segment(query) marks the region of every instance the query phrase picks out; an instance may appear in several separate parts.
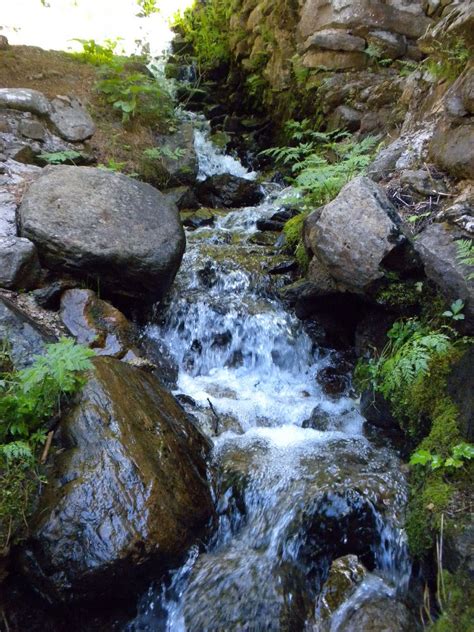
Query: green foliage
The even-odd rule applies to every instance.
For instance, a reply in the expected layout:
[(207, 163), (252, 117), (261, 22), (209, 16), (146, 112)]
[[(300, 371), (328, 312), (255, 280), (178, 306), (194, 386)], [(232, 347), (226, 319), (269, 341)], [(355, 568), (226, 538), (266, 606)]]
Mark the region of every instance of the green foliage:
[(432, 470), (443, 468), (454, 468), (458, 469), (464, 466), (465, 462), (474, 458), (474, 445), (462, 442), (453, 447), (452, 450), (451, 456), (445, 459), (440, 454), (433, 454), (428, 450), (420, 448), (413, 453), (410, 459), (410, 465), (430, 466)]
[(286, 239), (286, 245), (289, 251), (295, 254), (295, 257), (300, 268), (304, 272), (306, 271), (309, 263), (308, 255), (302, 241), (304, 221), (308, 213), (307, 212), (303, 212), (290, 219), (286, 222), (283, 229)]
[(464, 320), (465, 316), (461, 313), (464, 308), (464, 302), (460, 299), (458, 299), (451, 304), (449, 309), (443, 312), (443, 316), (451, 319), (455, 321), (460, 320)]
[(140, 10), (137, 16), (140, 17), (148, 17), (154, 14), (159, 12), (160, 10), (156, 3), (156, 0), (136, 0), (138, 6)]
[[(470, 267), (474, 267), (474, 242), (469, 239), (461, 239), (456, 242), (458, 253), (458, 261), (462, 264)], [(474, 271), (467, 274), (467, 280), (474, 280)]]
[(278, 164), (289, 169), (291, 174), (290, 180), (297, 192), (303, 195), (307, 208), (321, 205), (333, 199), (347, 182), (355, 176), (362, 173), (371, 162), (373, 153), (378, 142), (374, 137), (367, 137), (360, 141), (352, 140), (349, 133), (340, 131), (328, 132), (313, 131), (310, 120), (306, 119), (301, 122), (291, 121), (286, 125), (286, 130), (290, 140), (290, 146), (275, 147), (262, 151), (261, 155), (272, 157)]
[(178, 147), (174, 149), (169, 147), (165, 145), (166, 146), (160, 147), (155, 147), (143, 150), (144, 157), (151, 160), (161, 160), (166, 159), (174, 161), (178, 161), (186, 155), (186, 150), (182, 148)]
[(464, 69), (471, 56), (470, 52), (462, 37), (453, 37), (448, 41), (433, 41), (431, 55), (426, 60), (426, 68), (435, 79), (442, 79), (452, 81), (458, 77)]
[(39, 154), (38, 157), (49, 164), (54, 165), (69, 163), (75, 164), (75, 161), (83, 157), (81, 153), (77, 151), (73, 150), (63, 150), (65, 151), (51, 152), (44, 152)]
[(474, 589), (472, 579), (464, 573), (460, 572), (452, 574), (442, 569), (439, 583), (441, 587), (441, 595), (437, 596), (440, 603), (441, 613), (440, 617), (428, 627), (429, 632), (460, 632), (471, 632), (474, 619)]
[(104, 95), (106, 102), (121, 114), (122, 122), (126, 123), (133, 119), (137, 119), (144, 123), (170, 124), (174, 115), (174, 107), (173, 98), (168, 85), (165, 80), (151, 78), (140, 72), (128, 73), (123, 65), (117, 64), (106, 68), (104, 77), (97, 85), (97, 89)]
[(181, 14), (177, 14), (174, 19), (174, 28), (182, 33), (185, 39), (192, 47), (200, 67), (206, 69), (218, 66), (223, 63), (230, 61), (229, 22), (234, 6), (234, 0), (209, 0), (204, 3), (196, 2)]
[(45, 423), (60, 410), (63, 399), (78, 390), (83, 382), (83, 372), (91, 367), (90, 358), (94, 355), (93, 351), (77, 344), (69, 339), (62, 339), (59, 343), (48, 345), (44, 356), (37, 356), (30, 367), (2, 375), (0, 382), (0, 456), (8, 459), (17, 454), (25, 454), (29, 445), (31, 452), (37, 443), (41, 443), (43, 436), (41, 430)]
[(93, 39), (86, 40), (76, 38), (71, 41), (79, 42), (82, 46), (83, 51), (70, 53), (72, 57), (82, 62), (91, 64), (97, 66), (108, 65), (112, 63), (116, 54), (117, 47), (121, 38), (113, 39), (106, 39), (103, 44), (99, 44)]
[(34, 493), (41, 480), (37, 472), (36, 459), (36, 450), (45, 440), (45, 426), (49, 420), (59, 413), (65, 400), (78, 390), (83, 383), (85, 371), (92, 367), (90, 360), (94, 352), (77, 344), (69, 339), (62, 339), (59, 343), (47, 345), (45, 356), (36, 356), (32, 365), (24, 370), (4, 372), (0, 372), (0, 550), (8, 545), (10, 538), (24, 526)]
[(364, 52), (369, 58), (374, 63), (379, 66), (387, 66), (392, 64), (393, 60), (389, 58), (384, 58), (381, 49), (374, 44), (369, 44)]

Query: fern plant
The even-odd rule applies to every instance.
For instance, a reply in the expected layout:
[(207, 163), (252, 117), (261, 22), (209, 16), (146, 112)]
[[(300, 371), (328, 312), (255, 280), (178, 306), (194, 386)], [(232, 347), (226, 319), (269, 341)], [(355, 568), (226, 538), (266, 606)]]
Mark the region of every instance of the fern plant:
[[(457, 257), (459, 262), (463, 265), (474, 267), (474, 241), (467, 239), (461, 239), (456, 242), (458, 253)], [(467, 279), (469, 281), (474, 279), (474, 271), (467, 274)]]

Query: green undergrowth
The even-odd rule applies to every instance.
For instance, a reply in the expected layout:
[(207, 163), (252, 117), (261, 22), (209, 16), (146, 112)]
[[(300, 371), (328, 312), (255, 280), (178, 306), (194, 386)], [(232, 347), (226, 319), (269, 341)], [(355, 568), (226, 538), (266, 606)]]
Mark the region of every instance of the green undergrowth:
[(474, 446), (464, 443), (459, 426), (459, 410), (448, 394), (447, 382), (454, 366), (461, 358), (473, 341), (462, 336), (450, 325), (445, 324), (446, 318), (438, 317), (430, 321), (414, 318), (397, 321), (388, 333), (388, 341), (384, 349), (369, 360), (359, 361), (356, 371), (356, 381), (361, 390), (368, 388), (381, 394), (389, 404), (392, 412), (406, 436), (408, 445), (412, 448), (410, 484), (410, 499), (408, 508), (407, 531), (411, 552), (418, 557), (423, 557), (431, 551), (439, 531), (443, 515), (448, 532), (452, 521), (451, 504), (462, 495), (473, 475)]
[(302, 238), (304, 219), (313, 210), (334, 199), (343, 187), (354, 177), (363, 173), (371, 161), (378, 142), (376, 138), (370, 137), (360, 140), (354, 140), (349, 133), (341, 131), (321, 132), (314, 130), (309, 119), (301, 121), (290, 121), (285, 125), (288, 144), (267, 149), (261, 152), (262, 156), (271, 158), (285, 174), (288, 183), (292, 185), (294, 194), (287, 200), (300, 210), (300, 214), (290, 219), (284, 227), (287, 246), (295, 255), (301, 269), (306, 271), (309, 261)]
[(445, 570), (440, 573), (439, 582), (440, 587), (438, 600), (440, 609), (440, 614), (439, 618), (428, 626), (428, 631), (433, 632), (471, 632), (473, 627), (474, 617), (474, 585), (471, 578), (465, 573), (461, 573), (452, 574)]
[(181, 33), (187, 43), (191, 45), (199, 66), (202, 70), (217, 67), (221, 64), (229, 62), (231, 56), (229, 22), (236, 6), (235, 0), (209, 0), (204, 3), (197, 1), (183, 12), (175, 15), (173, 26), (175, 30)]
[(69, 339), (63, 339), (58, 343), (47, 345), (44, 356), (36, 356), (31, 366), (21, 370), (13, 370), (9, 357), (8, 347), (4, 347), (0, 359), (0, 546), (0, 552), (7, 549), (9, 542), (19, 536), (26, 524), (29, 511), (37, 489), (42, 480), (40, 473), (39, 455), (45, 442), (48, 427), (57, 419), (70, 398), (84, 384), (84, 372), (91, 368), (90, 359), (95, 353)]

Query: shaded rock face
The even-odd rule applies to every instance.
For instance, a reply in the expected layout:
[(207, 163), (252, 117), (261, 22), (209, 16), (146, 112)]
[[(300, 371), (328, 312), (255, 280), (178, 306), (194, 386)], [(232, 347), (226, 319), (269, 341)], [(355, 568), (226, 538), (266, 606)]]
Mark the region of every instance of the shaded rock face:
[(0, 237), (0, 287), (11, 289), (23, 289), (28, 290), (35, 286), (40, 277), (40, 267), (37, 252), (33, 243), (27, 239), (15, 237)]
[(98, 298), (92, 290), (76, 289), (69, 289), (61, 296), (61, 319), (69, 331), (77, 340), (80, 344), (84, 344), (94, 349), (97, 355), (107, 355), (121, 358), (132, 345), (134, 333), (132, 325), (120, 311), (108, 303)]
[(471, 329), (474, 325), (474, 280), (467, 280), (470, 272), (469, 266), (461, 264), (459, 260), (459, 251), (455, 242), (463, 236), (459, 230), (451, 228), (448, 224), (434, 223), (426, 228), (419, 236), (415, 243), (415, 247), (421, 258), (427, 277), (436, 283), (449, 302), (461, 298), (465, 303), (464, 314), (466, 318), (466, 325)]
[(471, 346), (453, 368), (448, 380), (448, 394), (457, 406), (459, 411), (458, 422), (464, 440), (468, 442), (474, 442), (474, 347)]
[(441, 127), (436, 131), (430, 144), (430, 155), (432, 160), (440, 167), (455, 177), (460, 178), (474, 178), (474, 126), (467, 124), (458, 126), (453, 128), (447, 125)]
[(189, 546), (204, 536), (214, 511), (206, 473), (207, 440), (188, 419), (172, 396), (151, 376), (112, 358), (102, 358), (94, 360), (94, 369), (76, 404), (61, 422), (60, 443), (63, 450), (55, 458), (54, 468), (31, 525), (31, 537), (21, 550), (22, 570), (37, 592), (53, 603), (85, 600), (98, 602), (106, 596), (133, 596), (137, 588), (182, 560)]
[(325, 294), (335, 290), (362, 293), (368, 289), (372, 283), (384, 276), (383, 261), (396, 247), (401, 245), (405, 240), (400, 231), (397, 216), (383, 189), (367, 178), (361, 176), (350, 181), (333, 201), (309, 215), (305, 222), (304, 233), (305, 245), (313, 255), (308, 274), (309, 281), (313, 283)]
[(228, 208), (250, 206), (258, 204), (263, 198), (264, 194), (260, 185), (252, 181), (228, 174), (220, 174), (208, 178), (203, 182), (199, 184), (197, 191), (198, 198), (201, 203), (212, 208), (220, 208), (224, 207)]
[(4, 298), (0, 298), (0, 341), (4, 341), (8, 342), (10, 355), (13, 365), (16, 369), (20, 369), (32, 363), (34, 356), (43, 352), (45, 344), (52, 343), (56, 341), (54, 337), (36, 323), (27, 315), (8, 300)]
[(68, 272), (84, 278), (95, 279), (106, 292), (148, 301), (159, 300), (169, 288), (179, 267), (185, 246), (185, 238), (176, 206), (150, 185), (141, 183), (122, 175), (94, 168), (61, 166), (46, 168), (43, 173), (28, 189), (19, 210), (21, 234), (35, 243), (43, 263), (49, 268), (59, 272)]
[(331, 628), (335, 632), (411, 632), (417, 628), (417, 624), (406, 606), (400, 602), (394, 601), (392, 597), (383, 597), (383, 596), (366, 601), (357, 608), (351, 610), (339, 621), (337, 625)]

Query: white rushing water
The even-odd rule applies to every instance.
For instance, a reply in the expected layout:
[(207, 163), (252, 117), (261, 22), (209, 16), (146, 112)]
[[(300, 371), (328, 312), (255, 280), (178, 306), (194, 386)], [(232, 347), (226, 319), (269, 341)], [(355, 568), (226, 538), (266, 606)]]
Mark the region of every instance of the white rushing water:
[[(201, 228), (188, 236), (188, 247), (176, 283), (174, 295), (159, 324), (150, 324), (146, 333), (167, 346), (179, 367), (177, 394), (183, 393), (195, 400), (191, 412), (199, 422), (218, 415), (218, 436), (214, 437), (214, 460), (221, 482), (218, 504), (219, 526), (211, 544), (204, 553), (193, 547), (185, 565), (176, 571), (166, 585), (152, 587), (141, 601), (138, 616), (127, 629), (132, 631), (165, 630), (172, 632), (218, 632), (238, 630), (308, 630), (316, 606), (306, 607), (307, 623), (302, 622), (298, 604), (303, 594), (316, 603), (319, 587), (335, 554), (358, 553), (373, 570), (342, 613), (335, 613), (333, 631), (344, 612), (376, 594), (395, 597), (405, 592), (410, 570), (401, 522), (407, 487), (396, 456), (389, 448), (375, 448), (363, 434), (363, 420), (349, 392), (335, 399), (326, 395), (316, 380), (316, 373), (333, 362), (333, 354), (314, 345), (301, 322), (282, 305), (268, 276), (259, 269), (258, 258), (265, 258), (265, 249), (252, 243), (257, 218), (270, 216), (281, 207), (285, 193), (271, 189), (261, 206), (234, 210), (218, 217), (213, 229)], [(210, 147), (201, 132), (196, 132), (202, 175), (228, 170), (240, 176), (233, 163)], [(317, 416), (316, 428), (303, 427), (312, 414)], [(293, 621), (297, 622), (281, 628), (282, 619)], [(257, 263), (250, 265), (257, 252)]]

